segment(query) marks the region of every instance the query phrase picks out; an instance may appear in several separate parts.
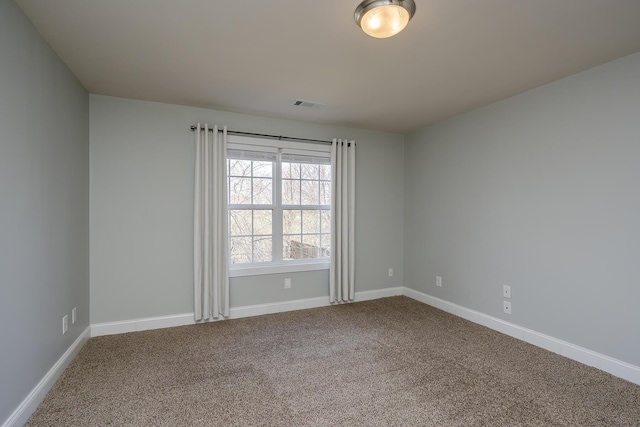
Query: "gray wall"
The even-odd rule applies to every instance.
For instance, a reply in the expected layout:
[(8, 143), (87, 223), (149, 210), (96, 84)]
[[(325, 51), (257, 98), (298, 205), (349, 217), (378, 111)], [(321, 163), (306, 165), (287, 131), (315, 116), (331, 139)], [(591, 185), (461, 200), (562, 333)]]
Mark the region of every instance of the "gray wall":
[[(640, 312), (637, 308), (640, 296), (640, 54), (631, 55), (408, 135), (405, 148), (405, 224), (404, 269), (406, 286), (622, 360), (640, 367)], [(502, 314), (501, 285), (512, 285), (512, 317)], [(443, 288), (435, 288), (435, 275), (443, 276)]]
[[(198, 121), (227, 126), (232, 130), (322, 139), (345, 136), (358, 142), (356, 203), (357, 220), (356, 291), (364, 291), (402, 285), (403, 214), (403, 136), (341, 127), (335, 127), (188, 107), (90, 95), (91, 183), (91, 322), (96, 323), (193, 312), (192, 234), (193, 174), (194, 152), (193, 134), (188, 128)], [(283, 274), (233, 278), (231, 282), (231, 303), (232, 307), (328, 295), (328, 273), (324, 271), (286, 274), (292, 279), (292, 290), (283, 290)], [(396, 274), (389, 279), (387, 271), (391, 266)]]
[[(87, 93), (43, 40), (13, 1), (1, 0), (0, 5), (0, 331), (2, 345), (0, 360), (0, 423), (4, 422), (33, 388), (89, 324), (89, 98)], [(78, 308), (78, 322), (62, 335), (62, 316), (70, 313), (73, 306)]]

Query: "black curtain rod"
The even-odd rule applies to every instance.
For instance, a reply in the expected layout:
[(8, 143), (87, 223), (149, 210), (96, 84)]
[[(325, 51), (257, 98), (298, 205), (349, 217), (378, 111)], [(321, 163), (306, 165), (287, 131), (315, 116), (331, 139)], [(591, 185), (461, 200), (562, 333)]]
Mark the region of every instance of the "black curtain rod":
[[(227, 130), (228, 135), (229, 134), (245, 136), (258, 137), (273, 139), (288, 141), (297, 141), (315, 143), (328, 144), (332, 144), (332, 141), (311, 139), (299, 138), (282, 136), (265, 134), (261, 134), (245, 132), (237, 131)], [(192, 125), (190, 130), (195, 131), (197, 127)], [(213, 129), (209, 127), (209, 131), (213, 131)], [(204, 127), (201, 128), (204, 129)]]

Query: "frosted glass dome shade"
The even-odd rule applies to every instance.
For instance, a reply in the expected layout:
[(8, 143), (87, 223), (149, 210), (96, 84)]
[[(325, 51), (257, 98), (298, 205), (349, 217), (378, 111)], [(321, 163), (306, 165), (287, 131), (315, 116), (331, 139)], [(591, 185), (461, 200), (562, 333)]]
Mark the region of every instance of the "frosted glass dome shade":
[(354, 17), (356, 21), (363, 31), (370, 36), (377, 38), (385, 38), (390, 37), (398, 33), (404, 29), (415, 12), (415, 3), (411, 0), (365, 0), (357, 7)]

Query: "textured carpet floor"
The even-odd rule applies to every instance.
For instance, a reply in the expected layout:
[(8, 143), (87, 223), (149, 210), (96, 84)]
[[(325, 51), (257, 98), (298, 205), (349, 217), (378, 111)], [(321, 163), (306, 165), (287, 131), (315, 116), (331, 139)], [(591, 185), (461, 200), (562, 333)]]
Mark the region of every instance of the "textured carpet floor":
[(404, 297), (394, 297), (373, 301), (199, 325), (92, 338), (70, 365), (29, 421), (28, 426), (339, 426), (343, 425), (392, 426), (506, 426), (529, 425), (640, 426), (640, 387)]

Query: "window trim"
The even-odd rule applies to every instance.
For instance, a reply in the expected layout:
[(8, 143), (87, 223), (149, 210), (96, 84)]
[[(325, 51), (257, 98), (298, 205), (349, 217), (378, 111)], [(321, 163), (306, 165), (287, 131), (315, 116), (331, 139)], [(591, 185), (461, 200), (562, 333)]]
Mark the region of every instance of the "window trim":
[[(332, 146), (323, 144), (313, 144), (291, 141), (274, 140), (252, 137), (228, 135), (227, 150), (240, 150), (261, 151), (273, 153), (277, 152), (277, 158), (274, 165), (273, 184), (273, 193), (272, 252), (274, 259), (270, 262), (260, 263), (228, 264), (229, 277), (240, 277), (271, 274), (325, 270), (330, 269), (330, 257), (296, 260), (282, 260), (282, 252), (283, 220), (282, 215), (285, 208), (282, 202), (282, 161), (281, 156), (283, 152), (295, 154), (326, 158), (330, 159)], [(324, 206), (318, 205), (317, 209), (321, 210)], [(287, 204), (289, 208), (294, 207)]]
[[(239, 149), (243, 148), (252, 150), (256, 150), (256, 147), (263, 147), (267, 149), (263, 151), (275, 152), (279, 149), (283, 149), (288, 151), (299, 150), (301, 155), (302, 154), (310, 155), (312, 153), (326, 153), (326, 157), (330, 157), (331, 149), (331, 145), (327, 144), (318, 144), (289, 141), (252, 137), (229, 135), (227, 141), (227, 149)], [(323, 155), (318, 154), (319, 157)]]
[(310, 262), (294, 261), (286, 261), (286, 264), (262, 264), (258, 263), (250, 264), (237, 264), (229, 268), (229, 277), (241, 277), (261, 275), (287, 273), (311, 271), (328, 270), (330, 269), (330, 259), (322, 258)]

